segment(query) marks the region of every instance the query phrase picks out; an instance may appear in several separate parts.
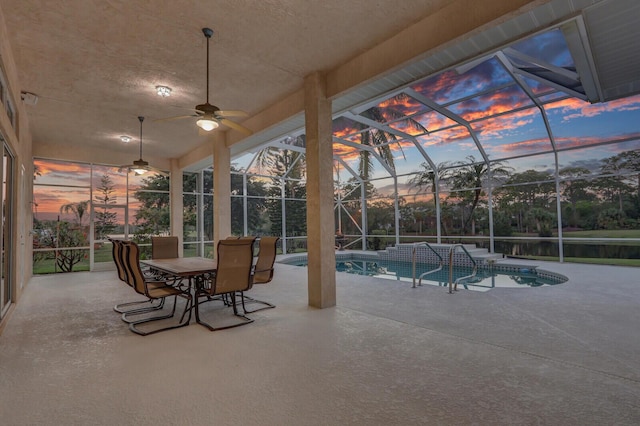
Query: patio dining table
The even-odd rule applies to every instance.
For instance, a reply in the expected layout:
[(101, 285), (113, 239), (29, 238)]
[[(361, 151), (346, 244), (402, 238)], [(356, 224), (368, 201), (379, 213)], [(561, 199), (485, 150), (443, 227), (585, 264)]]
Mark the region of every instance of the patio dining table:
[[(181, 257), (177, 258), (153, 259), (144, 260), (140, 260), (140, 263), (165, 274), (171, 276), (178, 278), (188, 279), (188, 292), (194, 292), (197, 284), (197, 280), (202, 279), (207, 274), (216, 273), (216, 261), (210, 258), (196, 257)], [(192, 305), (189, 309), (193, 308)]]
[(140, 260), (140, 263), (149, 266), (149, 267), (173, 276), (181, 278), (188, 278), (190, 282), (194, 277), (198, 277), (208, 273), (212, 273), (216, 271), (216, 263), (214, 259), (199, 257), (181, 257), (179, 258), (156, 259)]

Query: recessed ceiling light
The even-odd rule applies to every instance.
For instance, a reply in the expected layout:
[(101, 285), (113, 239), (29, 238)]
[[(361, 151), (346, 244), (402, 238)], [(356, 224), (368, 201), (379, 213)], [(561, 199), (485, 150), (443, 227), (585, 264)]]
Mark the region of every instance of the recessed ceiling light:
[(157, 94), (162, 97), (166, 97), (170, 96), (172, 90), (170, 87), (166, 86), (156, 86)]
[(127, 143), (131, 141), (131, 137), (124, 135), (122, 136), (120, 136), (121, 141), (125, 143)]

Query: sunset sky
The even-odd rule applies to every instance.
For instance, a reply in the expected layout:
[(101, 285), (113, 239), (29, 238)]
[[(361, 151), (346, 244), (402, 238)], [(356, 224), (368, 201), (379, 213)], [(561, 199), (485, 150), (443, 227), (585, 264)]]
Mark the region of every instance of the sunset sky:
[[(500, 160), (552, 151), (552, 146), (541, 112), (523, 89), (496, 58), (490, 58), (462, 74), (453, 69), (428, 78), (410, 86), (402, 96), (383, 100), (376, 107), (384, 118), (382, 123), (415, 137), (435, 163), (465, 161), (469, 155), (479, 160), (482, 156), (468, 129), (415, 98), (423, 96), (469, 123), (489, 158), (493, 160)], [(560, 167), (579, 165), (597, 171), (600, 160), (627, 150), (640, 149), (640, 96), (594, 104), (572, 97), (539, 82), (523, 77), (524, 83), (542, 101), (558, 150), (585, 147), (616, 141), (622, 143), (578, 150), (565, 151), (560, 154)], [(560, 30), (553, 30), (520, 42), (512, 46), (515, 50), (556, 66), (573, 68), (573, 61)], [(397, 174), (414, 172), (424, 160), (411, 141), (391, 145)], [(360, 143), (360, 133), (368, 127), (342, 116), (334, 121), (334, 138)], [(507, 161), (516, 171), (553, 169), (553, 156), (540, 155), (520, 160)], [(357, 150), (345, 145), (334, 144), (334, 154), (341, 157), (352, 169), (357, 170)], [(387, 175), (383, 167), (378, 165), (373, 176), (380, 177)], [(350, 177), (346, 172), (341, 177), (344, 181)]]

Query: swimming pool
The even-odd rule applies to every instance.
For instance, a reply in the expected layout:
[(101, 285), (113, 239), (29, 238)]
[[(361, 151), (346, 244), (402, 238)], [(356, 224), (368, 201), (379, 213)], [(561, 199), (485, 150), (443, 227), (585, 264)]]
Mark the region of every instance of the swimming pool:
[[(549, 273), (541, 274), (533, 267), (514, 266), (508, 271), (491, 267), (479, 268), (475, 277), (460, 282), (458, 288), (481, 291), (485, 291), (495, 288), (524, 288), (548, 286), (560, 284), (566, 282), (566, 278)], [(337, 258), (336, 263), (336, 271), (412, 283), (412, 266), (411, 262), (379, 260), (352, 255), (347, 259)], [(442, 286), (448, 286), (449, 272), (448, 266), (444, 266), (440, 271), (425, 276), (422, 280), (423, 285), (427, 284)], [(468, 267), (453, 267), (453, 280), (472, 274), (472, 269)], [(418, 263), (416, 267), (416, 277), (419, 277), (422, 273), (436, 269), (437, 265)], [(307, 258), (296, 258), (289, 261), (282, 261), (288, 264), (298, 266), (307, 266)]]

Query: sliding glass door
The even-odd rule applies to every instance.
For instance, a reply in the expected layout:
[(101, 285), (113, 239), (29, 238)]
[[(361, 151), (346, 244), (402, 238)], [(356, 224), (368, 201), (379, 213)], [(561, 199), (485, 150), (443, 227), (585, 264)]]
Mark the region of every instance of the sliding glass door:
[(12, 197), (13, 181), (12, 177), (13, 167), (13, 158), (0, 135), (3, 147), (3, 160), (1, 164), (0, 174), (2, 177), (2, 185), (0, 189), (0, 196), (2, 203), (1, 213), (0, 240), (1, 247), (0, 262), (0, 319), (5, 315), (12, 301), (12, 276), (11, 259), (12, 253), (11, 249), (12, 245), (11, 220), (12, 214)]

